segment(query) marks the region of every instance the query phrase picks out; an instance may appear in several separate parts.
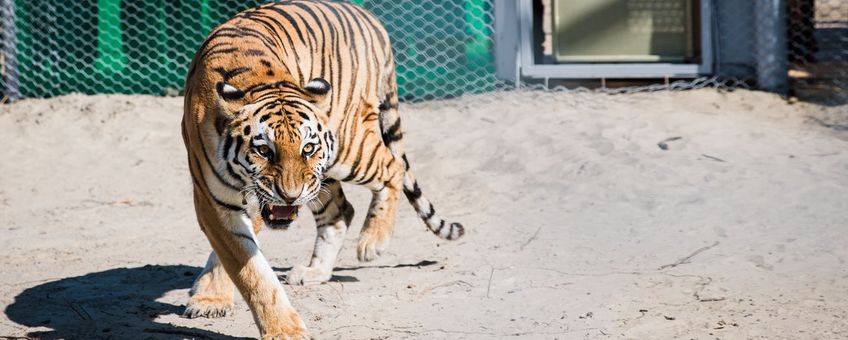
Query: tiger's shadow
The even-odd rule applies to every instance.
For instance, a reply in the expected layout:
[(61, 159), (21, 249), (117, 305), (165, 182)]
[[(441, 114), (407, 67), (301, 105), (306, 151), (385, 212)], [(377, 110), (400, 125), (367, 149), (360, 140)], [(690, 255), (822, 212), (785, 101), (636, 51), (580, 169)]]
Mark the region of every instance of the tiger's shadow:
[(166, 293), (173, 290), (190, 288), (201, 268), (182, 265), (148, 265), (134, 268), (119, 268), (51, 281), (28, 288), (15, 297), (14, 302), (5, 308), (5, 313), (11, 321), (30, 328), (42, 328), (28, 332), (27, 337), (46, 339), (121, 339), (135, 338), (156, 339), (190, 338), (211, 339), (235, 339), (230, 337), (199, 329), (155, 322), (157, 315), (181, 314), (185, 307), (156, 301)]
[[(29, 328), (41, 328), (27, 333), (26, 337), (42, 339), (164, 339), (185, 338), (208, 339), (239, 339), (209, 331), (153, 321), (160, 315), (181, 314), (186, 307), (155, 301), (174, 289), (189, 289), (202, 268), (182, 265), (147, 265), (134, 268), (119, 268), (51, 281), (28, 288), (16, 296), (14, 302), (5, 308), (5, 313), (11, 321)], [(418, 268), (436, 265), (438, 261), (425, 261), (417, 263), (386, 266), (364, 266), (335, 268), (334, 272), (356, 271), (362, 269), (387, 268)], [(355, 276), (334, 275), (331, 282), (359, 282)], [(290, 268), (280, 267), (274, 269), (279, 274), (287, 273)], [(285, 283), (285, 276), (280, 275), (281, 280)]]

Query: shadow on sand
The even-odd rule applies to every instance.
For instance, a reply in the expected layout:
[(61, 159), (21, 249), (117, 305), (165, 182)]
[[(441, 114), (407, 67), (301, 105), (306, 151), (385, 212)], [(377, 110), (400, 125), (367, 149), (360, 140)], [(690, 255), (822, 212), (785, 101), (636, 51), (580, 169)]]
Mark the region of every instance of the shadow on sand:
[[(194, 279), (200, 272), (201, 268), (182, 265), (149, 265), (135, 268), (120, 268), (47, 282), (27, 289), (15, 297), (15, 301), (4, 310), (11, 321), (30, 328), (44, 327), (50, 329), (29, 332), (26, 337), (42, 339), (176, 339), (182, 338), (197, 339), (237, 339), (205, 330), (155, 322), (159, 315), (181, 314), (185, 307), (156, 301), (169, 291), (190, 288)], [(355, 271), (363, 269), (388, 268), (421, 268), (435, 265), (439, 262), (426, 260), (418, 263), (387, 266), (364, 266), (335, 268), (336, 272)], [(331, 281), (340, 282), (359, 282), (355, 276), (334, 275)], [(290, 268), (274, 268), (284, 282), (285, 278), (282, 274), (287, 273)]]
[(230, 337), (203, 330), (155, 322), (157, 315), (182, 314), (184, 307), (155, 301), (170, 290), (190, 288), (201, 268), (181, 265), (149, 265), (135, 268), (120, 268), (47, 282), (24, 290), (5, 311), (11, 321), (29, 327), (45, 327), (53, 330), (29, 332), (28, 337), (43, 339), (165, 339), (185, 338), (206, 339), (234, 339)]

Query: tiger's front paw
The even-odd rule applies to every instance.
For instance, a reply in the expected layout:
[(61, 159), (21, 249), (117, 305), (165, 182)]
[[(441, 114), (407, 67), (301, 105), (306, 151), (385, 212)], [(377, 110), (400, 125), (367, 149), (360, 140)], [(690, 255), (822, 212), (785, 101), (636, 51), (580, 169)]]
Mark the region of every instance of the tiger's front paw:
[(366, 231), (361, 234), (358, 242), (357, 251), (357, 256), (359, 261), (371, 261), (380, 256), (387, 247), (389, 242), (389, 236), (385, 233)]
[(279, 318), (265, 319), (264, 330), (262, 330), (261, 340), (308, 340), (312, 338), (306, 329), (305, 325), (297, 312), (292, 310), (282, 312)]
[(233, 303), (232, 298), (196, 295), (191, 297), (182, 316), (188, 318), (196, 318), (200, 317), (213, 318), (218, 318), (225, 317), (233, 313)]
[(317, 267), (309, 267), (301, 265), (296, 265), (288, 272), (287, 280), (290, 285), (303, 285), (321, 283), (327, 282), (332, 276), (332, 271)]

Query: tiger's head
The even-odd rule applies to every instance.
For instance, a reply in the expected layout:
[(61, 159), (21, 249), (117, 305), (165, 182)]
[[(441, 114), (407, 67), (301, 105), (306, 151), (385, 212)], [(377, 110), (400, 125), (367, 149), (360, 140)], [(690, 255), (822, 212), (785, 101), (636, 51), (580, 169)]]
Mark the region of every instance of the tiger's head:
[(290, 87), (257, 96), (253, 101), (241, 107), (225, 130), (219, 151), (226, 163), (227, 171), (238, 176), (244, 183), (243, 195), (259, 206), (247, 210), (257, 212), (270, 228), (285, 228), (296, 218), (298, 207), (317, 198), (322, 187), (323, 175), (334, 159), (336, 148), (336, 139), (327, 122), (327, 109), (324, 104), (331, 85), (319, 77), (310, 81), (301, 89)]

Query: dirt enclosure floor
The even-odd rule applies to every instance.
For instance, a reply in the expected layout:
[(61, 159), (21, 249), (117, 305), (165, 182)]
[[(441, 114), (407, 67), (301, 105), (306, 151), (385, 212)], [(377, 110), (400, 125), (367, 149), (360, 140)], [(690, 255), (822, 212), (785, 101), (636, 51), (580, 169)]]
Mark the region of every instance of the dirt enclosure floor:
[[(345, 187), (358, 212), (330, 284), (284, 287), (316, 339), (848, 339), (848, 119), (848, 107), (819, 107), (757, 92), (700, 90), (610, 96), (596, 93), (510, 93), (402, 106), (407, 149), (423, 190), (444, 217), (464, 223), (469, 233), (457, 242), (442, 241), (431, 235), (404, 202), (389, 252), (370, 264), (356, 262), (355, 243), (370, 196), (364, 188)], [(225, 339), (258, 336), (246, 304), (238, 297), (235, 315), (221, 319), (181, 319), (189, 288), (211, 249), (194, 219), (185, 151), (180, 136), (182, 98), (71, 95), (47, 100), (27, 100), (0, 107), (0, 334), (6, 337), (89, 339)], [(263, 251), (282, 279), (291, 266), (309, 261), (315, 232), (308, 212), (289, 231), (264, 231), (259, 235)]]

